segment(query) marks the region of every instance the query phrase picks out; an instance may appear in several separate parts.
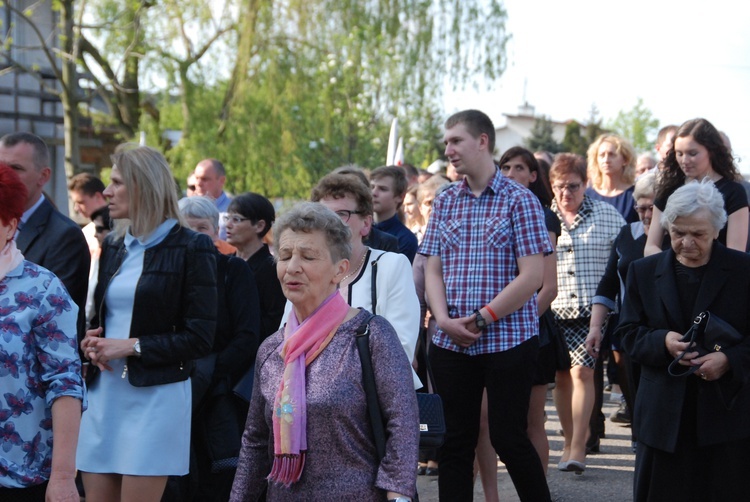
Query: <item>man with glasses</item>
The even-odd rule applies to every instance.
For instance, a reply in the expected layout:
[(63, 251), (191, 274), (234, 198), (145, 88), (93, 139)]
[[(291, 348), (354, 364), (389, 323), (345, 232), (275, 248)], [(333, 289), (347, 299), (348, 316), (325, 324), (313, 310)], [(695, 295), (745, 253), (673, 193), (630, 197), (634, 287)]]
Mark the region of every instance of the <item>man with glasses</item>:
[[(312, 190), (311, 201), (320, 203), (335, 212), (350, 229), (352, 250), (348, 272), (339, 284), (339, 291), (350, 306), (365, 309), (383, 317), (391, 323), (409, 360), (413, 362), (419, 330), (420, 308), (409, 260), (403, 254), (373, 249), (364, 244), (363, 239), (369, 232), (372, 225), (373, 202), (369, 187), (360, 182), (356, 176), (344, 174), (329, 174), (322, 178)], [(413, 369), (412, 378), (415, 389), (423, 386)], [(287, 302), (283, 324), (291, 309), (291, 302)]]
[(542, 207), (535, 195), (502, 175), (493, 160), (495, 129), (489, 117), (478, 110), (467, 110), (451, 116), (445, 124), (445, 155), (464, 179), (452, 185), (436, 197), (424, 239), (418, 252), (427, 256), (425, 275), (427, 296), (438, 328), (429, 355), (437, 389), (443, 400), (447, 427), (446, 441), (440, 451), (439, 491), (441, 501), (468, 501), (473, 499), (473, 472), (474, 450), (477, 443), (483, 390), (487, 391), (490, 438), (493, 446), (507, 468), (522, 501), (550, 501), (550, 495), (541, 461), (527, 434), (527, 413), (538, 351), (538, 319), (536, 292), (543, 283), (544, 255), (553, 252), (546, 229)]

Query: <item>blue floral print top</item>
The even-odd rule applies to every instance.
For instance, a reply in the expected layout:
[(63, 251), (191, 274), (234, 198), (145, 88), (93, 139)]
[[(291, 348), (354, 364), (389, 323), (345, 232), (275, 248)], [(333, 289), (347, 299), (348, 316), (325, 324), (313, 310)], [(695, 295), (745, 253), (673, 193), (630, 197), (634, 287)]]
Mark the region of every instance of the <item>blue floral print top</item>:
[(53, 443), (51, 409), (53, 402), (61, 396), (71, 396), (85, 402), (80, 360), (77, 348), (76, 323), (78, 308), (59, 279), (51, 272), (31, 262), (25, 261), (0, 280), (0, 487), (21, 488), (40, 484), (49, 479), (51, 468)]

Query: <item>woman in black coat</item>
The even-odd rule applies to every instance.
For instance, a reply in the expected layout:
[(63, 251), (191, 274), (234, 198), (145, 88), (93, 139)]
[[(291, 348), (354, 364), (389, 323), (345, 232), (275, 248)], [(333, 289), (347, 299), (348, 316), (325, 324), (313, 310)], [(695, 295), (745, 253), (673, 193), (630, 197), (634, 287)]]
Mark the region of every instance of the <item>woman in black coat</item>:
[[(662, 220), (671, 237), (671, 250), (634, 262), (630, 267), (618, 334), (621, 338), (623, 347), (642, 368), (633, 421), (634, 432), (638, 439), (633, 499), (640, 501), (687, 500), (747, 500), (746, 478), (750, 468), (750, 390), (745, 384), (750, 371), (750, 256), (727, 248), (715, 241), (727, 218), (722, 197), (711, 181), (688, 183), (676, 190), (667, 203)], [(701, 356), (680, 340), (703, 310), (721, 319), (745, 336), (742, 342)], [(685, 368), (696, 367), (695, 373), (678, 377), (669, 375), (668, 365), (686, 351), (680, 364)]]

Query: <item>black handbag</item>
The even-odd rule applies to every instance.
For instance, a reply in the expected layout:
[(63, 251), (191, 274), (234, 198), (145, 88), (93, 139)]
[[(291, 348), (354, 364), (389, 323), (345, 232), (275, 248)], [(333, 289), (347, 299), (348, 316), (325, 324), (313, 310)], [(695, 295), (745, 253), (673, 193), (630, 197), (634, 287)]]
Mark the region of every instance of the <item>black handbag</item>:
[[(446, 431), (446, 427), (442, 401), (439, 395), (435, 393), (425, 393), (417, 392), (417, 397), (420, 420), (420, 448), (439, 448), (444, 442)], [(378, 268), (378, 263), (383, 254), (371, 262), (371, 301), (373, 314), (375, 314), (377, 305), (377, 285), (376, 281)], [(425, 357), (427, 372), (433, 392), (435, 388), (433, 375), (425, 349)], [(367, 350), (369, 355), (369, 344)], [(370, 319), (366, 321), (369, 323)]]
[(670, 375), (678, 377), (690, 375), (696, 372), (699, 366), (685, 366), (678, 364), (687, 352), (698, 352), (700, 356), (726, 349), (738, 344), (743, 340), (744, 336), (729, 324), (710, 312), (704, 311), (695, 317), (693, 324), (679, 341), (691, 343), (689, 348), (670, 363), (668, 370)]

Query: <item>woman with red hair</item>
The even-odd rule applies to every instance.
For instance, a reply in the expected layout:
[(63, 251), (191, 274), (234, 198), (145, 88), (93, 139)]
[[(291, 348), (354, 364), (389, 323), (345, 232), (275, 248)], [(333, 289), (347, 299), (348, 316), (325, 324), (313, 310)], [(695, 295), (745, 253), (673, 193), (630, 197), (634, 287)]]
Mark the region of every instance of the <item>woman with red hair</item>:
[(8, 165), (0, 163), (0, 285), (0, 396), (0, 427), (3, 431), (3, 461), (0, 467), (0, 500), (75, 501), (79, 499), (75, 484), (75, 456), (84, 392), (76, 336), (76, 323), (78, 308), (59, 279), (51, 272), (26, 260), (16, 246), (14, 238), (23, 215), (27, 189), (16, 172)]

